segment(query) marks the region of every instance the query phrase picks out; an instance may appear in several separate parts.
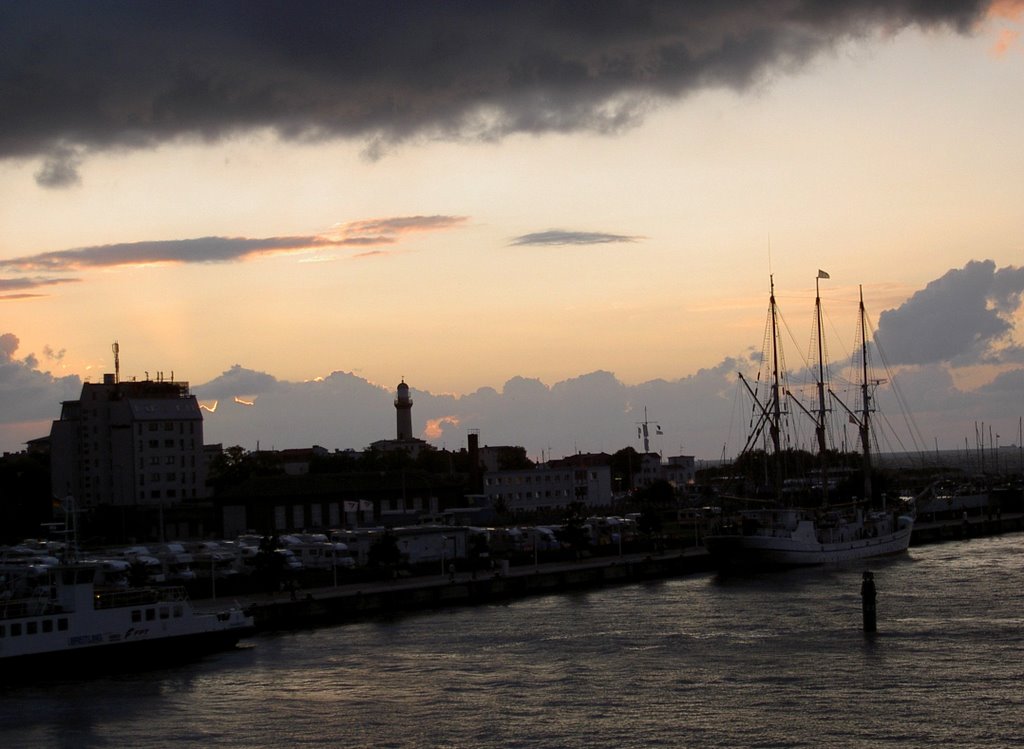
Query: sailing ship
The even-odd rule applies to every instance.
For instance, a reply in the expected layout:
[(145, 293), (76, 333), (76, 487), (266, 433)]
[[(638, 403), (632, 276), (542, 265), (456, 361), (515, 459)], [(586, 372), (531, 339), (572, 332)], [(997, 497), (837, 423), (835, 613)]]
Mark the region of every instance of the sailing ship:
[(783, 397), (791, 395), (781, 382), (778, 318), (773, 279), (771, 285), (769, 316), (771, 329), (771, 376), (766, 404), (740, 374), (740, 379), (754, 400), (757, 414), (756, 425), (742, 452), (746, 452), (767, 429), (774, 455), (773, 498), (766, 508), (740, 510), (726, 517), (705, 537), (705, 545), (714, 560), (723, 567), (803, 566), (845, 562), (903, 552), (908, 548), (914, 522), (913, 508), (885, 508), (871, 509), (871, 441), (872, 383), (868, 378), (867, 323), (862, 289), (860, 295), (860, 342), (862, 367), (860, 389), (861, 408), (857, 411), (850, 409), (829, 389), (829, 393), (845, 409), (849, 421), (857, 426), (862, 456), (863, 494), (860, 502), (847, 505), (832, 505), (829, 500), (830, 481), (827, 460), (827, 413), (822, 331), (822, 316), (819, 280), (829, 275), (819, 270), (816, 285), (815, 313), (818, 350), (817, 409), (814, 413), (794, 399), (799, 408), (814, 420), (821, 477), (812, 483), (821, 496), (817, 507), (798, 507), (785, 497), (781, 448)]

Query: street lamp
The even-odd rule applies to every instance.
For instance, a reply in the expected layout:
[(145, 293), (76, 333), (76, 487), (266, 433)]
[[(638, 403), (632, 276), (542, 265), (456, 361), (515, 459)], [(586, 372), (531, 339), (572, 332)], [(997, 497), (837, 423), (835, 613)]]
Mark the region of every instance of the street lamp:
[(447, 537), (443, 535), (441, 537), (442, 544), (441, 555), (441, 575), (443, 579), (446, 569), (446, 557)]

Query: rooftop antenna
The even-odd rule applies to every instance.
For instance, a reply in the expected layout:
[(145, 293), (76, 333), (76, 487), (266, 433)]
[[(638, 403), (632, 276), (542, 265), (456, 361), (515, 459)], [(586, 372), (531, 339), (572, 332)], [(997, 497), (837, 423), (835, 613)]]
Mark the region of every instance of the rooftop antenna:
[(119, 365), (119, 345), (116, 339), (112, 346), (112, 351), (114, 355), (115, 373), (115, 384), (120, 383), (120, 378), (119, 374), (120, 370)]

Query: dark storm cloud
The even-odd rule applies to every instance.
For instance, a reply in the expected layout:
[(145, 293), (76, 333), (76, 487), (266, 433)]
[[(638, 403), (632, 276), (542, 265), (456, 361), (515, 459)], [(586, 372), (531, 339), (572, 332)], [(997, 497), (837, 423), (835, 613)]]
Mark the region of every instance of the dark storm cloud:
[(1024, 287), (1024, 268), (1009, 267), (997, 270), (993, 261), (970, 261), (964, 268), (951, 270), (916, 293), (899, 308), (880, 314), (876, 337), (891, 364), (928, 364), (940, 362), (959, 364), (989, 363), (1022, 360), (1020, 347), (1006, 344), (1013, 329), (1012, 315), (1019, 308)]
[(680, 3), (597, 0), (521, 0), (517, 2), (258, 2), (238, 0), (202, 3), (33, 0), (0, 7), (0, 157), (43, 157), (39, 184), (62, 187), (76, 183), (78, 160), (93, 150), (148, 147), (182, 138), (213, 141), (232, 133), (266, 127), (285, 139), (362, 138), (371, 156), (408, 137), (493, 139), (517, 132), (617, 131), (632, 125), (660, 100), (678, 98), (703, 87), (744, 88), (776, 72), (790, 72), (843, 39), (892, 32), (911, 25), (942, 25), (966, 32), (989, 2), (767, 0), (756, 4), (731, 0)]
[(56, 146), (49, 151), (40, 169), (35, 176), (37, 183), (43, 187), (54, 188), (71, 187), (81, 183), (78, 168), (81, 162), (81, 156), (77, 150), (63, 146)]
[(638, 241), (639, 237), (593, 232), (554, 230), (549, 230), (543, 232), (531, 233), (514, 238), (510, 244), (514, 246), (533, 245), (543, 246), (556, 245), (583, 245), (617, 243), (629, 243)]

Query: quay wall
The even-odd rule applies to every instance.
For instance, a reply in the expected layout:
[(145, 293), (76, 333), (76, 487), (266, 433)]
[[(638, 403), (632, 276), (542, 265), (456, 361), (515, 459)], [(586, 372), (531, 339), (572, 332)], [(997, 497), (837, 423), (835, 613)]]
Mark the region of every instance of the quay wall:
[(245, 609), (253, 615), (257, 631), (281, 630), (340, 623), (419, 610), (461, 605), (493, 604), (535, 595), (547, 595), (598, 587), (677, 577), (711, 568), (709, 556), (702, 550), (690, 550), (686, 553), (645, 558), (600, 560), (519, 570), (514, 569), (507, 575), (481, 576), (474, 578), (469, 573), (460, 573), (454, 580), (442, 576), (302, 591), (294, 597), (251, 599)]
[(989, 517), (972, 516), (966, 520), (958, 520), (950, 519), (937, 522), (915, 523), (911, 537), (911, 547), (934, 543), (972, 538), (978, 538), (1024, 531), (1024, 513), (1008, 513), (999, 516)]
[[(603, 558), (563, 564), (545, 564), (538, 567), (512, 567), (508, 574), (472, 576), (468, 573), (459, 573), (453, 580), (446, 576), (408, 578), (299, 591), (294, 597), (285, 593), (247, 597), (242, 605), (253, 615), (257, 631), (283, 630), (342, 623), (421, 610), (452, 606), (494, 604), (529, 596), (555, 594), (597, 587), (677, 577), (714, 569), (709, 556), (703, 548), (689, 548), (685, 552), (664, 555)], [(915, 525), (911, 540), (911, 547), (935, 543), (1024, 531), (1024, 514), (1014, 513), (992, 518), (974, 517), (967, 521), (946, 520)]]

